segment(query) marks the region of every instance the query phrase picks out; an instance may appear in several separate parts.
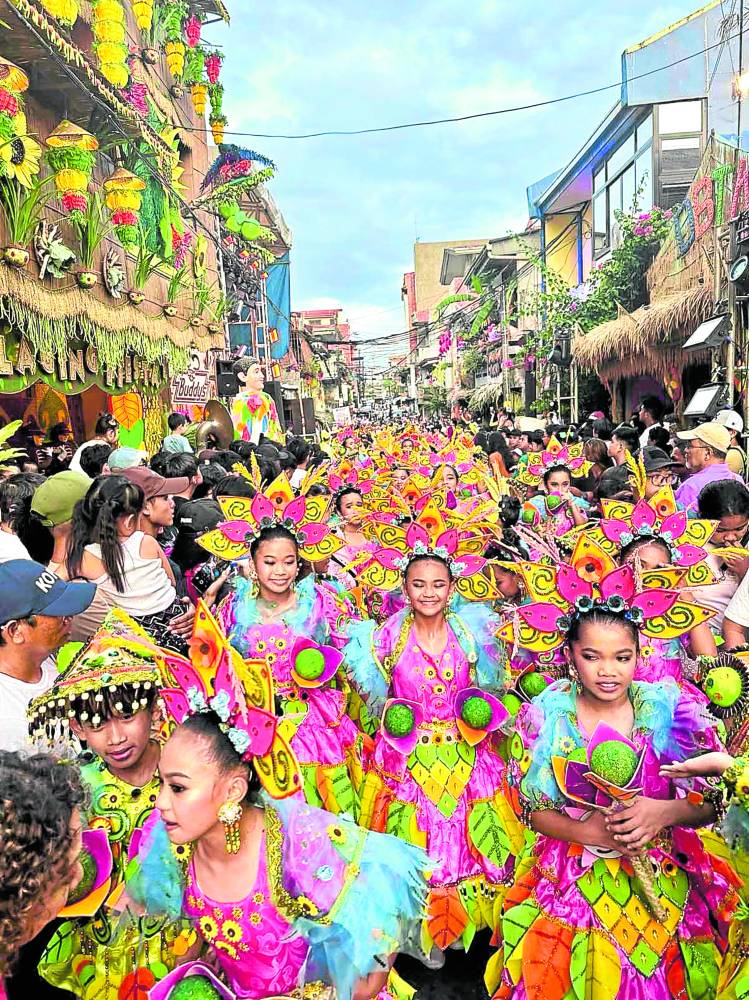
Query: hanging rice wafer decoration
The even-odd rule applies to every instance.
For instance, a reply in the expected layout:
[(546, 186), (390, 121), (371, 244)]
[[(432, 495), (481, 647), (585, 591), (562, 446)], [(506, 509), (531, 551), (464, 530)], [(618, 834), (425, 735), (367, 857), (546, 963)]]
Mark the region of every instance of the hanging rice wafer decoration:
[(47, 139), (47, 149), (46, 159), (54, 174), (55, 185), (64, 210), (73, 218), (80, 217), (87, 207), (87, 190), (92, 176), (95, 159), (95, 152), (98, 148), (98, 140), (83, 128), (68, 120), (63, 120)]

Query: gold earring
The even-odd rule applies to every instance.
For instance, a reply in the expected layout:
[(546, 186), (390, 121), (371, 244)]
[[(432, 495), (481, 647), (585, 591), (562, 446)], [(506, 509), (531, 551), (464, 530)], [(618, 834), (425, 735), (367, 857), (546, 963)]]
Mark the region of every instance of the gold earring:
[(226, 843), (226, 849), (229, 854), (237, 854), (240, 849), (240, 821), (243, 811), (240, 803), (232, 801), (227, 801), (218, 809), (218, 818), (224, 826), (224, 830)]

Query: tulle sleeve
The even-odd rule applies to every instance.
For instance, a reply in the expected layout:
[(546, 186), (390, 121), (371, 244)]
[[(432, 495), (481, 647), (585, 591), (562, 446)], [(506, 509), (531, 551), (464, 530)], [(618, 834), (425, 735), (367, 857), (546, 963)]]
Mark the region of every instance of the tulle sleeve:
[(381, 715), (388, 692), (390, 677), (383, 663), (382, 635), (375, 622), (370, 620), (358, 621), (349, 621), (348, 632), (348, 641), (344, 649), (345, 661), (348, 676), (352, 684), (364, 700), (370, 713), (374, 716)]
[(704, 702), (691, 693), (688, 686), (680, 686), (672, 679), (668, 678), (656, 684), (636, 682), (634, 701), (636, 726), (652, 731), (652, 746), (658, 756), (673, 761), (681, 761), (710, 751), (722, 749), (722, 725), (707, 709)]
[(166, 829), (158, 810), (154, 810), (140, 831), (140, 837), (131, 839), (131, 857), (125, 872), (125, 891), (119, 909), (133, 909), (140, 915), (146, 915), (157, 918), (166, 917), (177, 920), (182, 914), (184, 883), (181, 866), (170, 843)]
[(744, 854), (749, 853), (749, 757), (738, 757), (723, 775), (722, 782), (726, 793), (730, 798), (728, 808), (720, 828), (720, 833), (732, 849)]
[(562, 680), (550, 685), (530, 703), (522, 706), (516, 718), (516, 734), (510, 741), (511, 770), (519, 787), (521, 802), (525, 811), (530, 812), (551, 808), (560, 809), (564, 807), (566, 800), (557, 783), (552, 770), (551, 759), (554, 755), (568, 756), (576, 747), (583, 745), (578, 732), (572, 721), (575, 716), (574, 694), (570, 681)]
[(358, 981), (372, 973), (387, 968), (387, 956), (397, 952), (409, 952), (423, 958), (419, 944), (419, 926), (425, 912), (429, 858), (422, 850), (389, 835), (366, 831), (350, 821), (289, 799), (281, 801), (266, 800), (266, 842), (268, 846), (268, 869), (275, 905), (310, 945), (306, 981), (321, 980), (334, 986), (339, 1000), (349, 1000)]
[(500, 619), (485, 602), (466, 602), (461, 603), (452, 619), (460, 625), (456, 630), (458, 640), (466, 653), (471, 659), (475, 657), (474, 666), (477, 685), (488, 691), (501, 691), (505, 687), (507, 655), (503, 645), (495, 636), (501, 624)]

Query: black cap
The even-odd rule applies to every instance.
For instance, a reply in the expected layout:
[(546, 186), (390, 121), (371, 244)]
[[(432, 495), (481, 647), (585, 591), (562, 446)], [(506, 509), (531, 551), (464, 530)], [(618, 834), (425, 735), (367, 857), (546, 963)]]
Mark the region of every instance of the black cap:
[(659, 448), (655, 447), (645, 447), (641, 453), (642, 459), (645, 470), (648, 474), (667, 468), (672, 468), (677, 464), (666, 452)]

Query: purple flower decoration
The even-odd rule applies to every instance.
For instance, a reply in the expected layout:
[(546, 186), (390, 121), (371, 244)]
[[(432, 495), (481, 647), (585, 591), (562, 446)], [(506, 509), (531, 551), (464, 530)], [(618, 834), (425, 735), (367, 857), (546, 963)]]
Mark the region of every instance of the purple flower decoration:
[(71, 890), (66, 905), (57, 916), (67, 918), (90, 917), (96, 913), (110, 892), (113, 866), (113, 857), (107, 833), (104, 829), (87, 829), (82, 832), (82, 847), (80, 857), (83, 870), (83, 875), (78, 885)]

